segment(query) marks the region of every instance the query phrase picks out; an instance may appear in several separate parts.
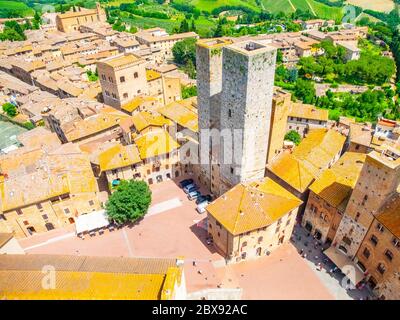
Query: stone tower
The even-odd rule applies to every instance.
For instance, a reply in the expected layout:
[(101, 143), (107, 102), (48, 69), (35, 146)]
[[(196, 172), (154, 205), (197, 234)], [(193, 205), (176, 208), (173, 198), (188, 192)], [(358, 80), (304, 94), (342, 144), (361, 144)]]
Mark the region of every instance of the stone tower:
[[(214, 135), (214, 141), (211, 141), (207, 130), (219, 129), (220, 103), (220, 99), (222, 87), (222, 48), (232, 43), (230, 40), (217, 39), (199, 40), (196, 47), (197, 90), (199, 133), (199, 145), (200, 167), (200, 178), (211, 190), (211, 163), (213, 162), (211, 144), (215, 147), (220, 143), (215, 143), (219, 138), (219, 134)], [(214, 159), (214, 162), (218, 162), (218, 159)]]
[(372, 222), (375, 214), (383, 205), (396, 191), (400, 182), (400, 154), (398, 150), (386, 146), (382, 152), (373, 151), (368, 154), (356, 185), (349, 200), (345, 214), (340, 224), (333, 243), (343, 251), (350, 257), (354, 257)]
[(96, 2), (96, 6), (97, 16), (98, 21), (102, 22), (106, 22), (107, 18), (106, 15), (105, 10), (104, 10), (101, 8), (101, 4), (98, 2)]
[(225, 191), (238, 183), (263, 178), (266, 164), (269, 141), (270, 127), (276, 56), (276, 48), (250, 40), (233, 44), (223, 48), (223, 62), (220, 123), (221, 135), (219, 152), (221, 187), (221, 193)]

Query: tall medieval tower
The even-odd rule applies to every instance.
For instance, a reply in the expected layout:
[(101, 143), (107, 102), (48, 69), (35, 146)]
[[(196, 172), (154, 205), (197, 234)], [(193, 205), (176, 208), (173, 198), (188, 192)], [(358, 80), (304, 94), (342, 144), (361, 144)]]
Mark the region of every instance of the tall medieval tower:
[(220, 124), (221, 135), (219, 152), (221, 187), (221, 193), (241, 182), (245, 182), (264, 177), (269, 141), (274, 80), (276, 56), (276, 48), (253, 41), (244, 41), (227, 46), (223, 48), (223, 61)]
[[(219, 130), (220, 104), (220, 99), (222, 88), (222, 48), (232, 43), (230, 40), (216, 39), (211, 39), (207, 40), (202, 40), (198, 41), (196, 48), (197, 90), (198, 111), (199, 131), (199, 144), (200, 176), (201, 182), (208, 186), (209, 189), (214, 189), (211, 185), (211, 180), (212, 162), (218, 162), (218, 159), (212, 159), (213, 155), (217, 158), (217, 150), (219, 142), (219, 133), (214, 134), (214, 141), (212, 141), (212, 136), (208, 134), (211, 129)], [(215, 149), (213, 153), (212, 146)]]

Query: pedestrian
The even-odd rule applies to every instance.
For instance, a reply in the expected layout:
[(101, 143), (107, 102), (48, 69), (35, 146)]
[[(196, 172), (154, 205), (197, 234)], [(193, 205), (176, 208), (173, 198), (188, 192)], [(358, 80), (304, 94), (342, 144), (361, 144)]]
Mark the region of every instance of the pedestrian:
[(300, 251), (300, 255), (303, 255), (304, 250), (302, 248)]
[(197, 261), (193, 260), (193, 266), (196, 266), (196, 262)]
[(198, 274), (202, 274), (202, 271), (200, 270), (198, 270)]

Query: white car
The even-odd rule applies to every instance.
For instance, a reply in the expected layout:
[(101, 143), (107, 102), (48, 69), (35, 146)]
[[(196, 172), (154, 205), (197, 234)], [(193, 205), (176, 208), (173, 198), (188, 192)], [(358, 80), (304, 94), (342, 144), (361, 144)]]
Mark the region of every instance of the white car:
[(205, 209), (209, 203), (208, 201), (205, 201), (197, 205), (196, 209), (199, 214), (201, 214), (205, 212), (207, 210)]

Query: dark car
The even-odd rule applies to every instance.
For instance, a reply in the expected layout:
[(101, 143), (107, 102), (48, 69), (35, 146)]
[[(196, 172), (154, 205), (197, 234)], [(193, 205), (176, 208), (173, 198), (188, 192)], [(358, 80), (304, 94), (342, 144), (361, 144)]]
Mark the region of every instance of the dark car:
[(212, 200), (212, 199), (211, 195), (207, 194), (209, 195), (203, 195), (199, 196), (196, 200), (196, 204), (199, 204), (205, 201), (211, 202)]
[(194, 180), (193, 182), (193, 179), (187, 179), (180, 181), (180, 183), (179, 184), (181, 188), (183, 188), (190, 184), (193, 184)]

